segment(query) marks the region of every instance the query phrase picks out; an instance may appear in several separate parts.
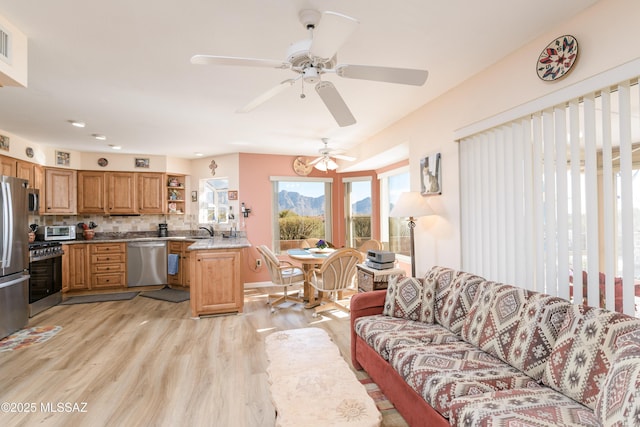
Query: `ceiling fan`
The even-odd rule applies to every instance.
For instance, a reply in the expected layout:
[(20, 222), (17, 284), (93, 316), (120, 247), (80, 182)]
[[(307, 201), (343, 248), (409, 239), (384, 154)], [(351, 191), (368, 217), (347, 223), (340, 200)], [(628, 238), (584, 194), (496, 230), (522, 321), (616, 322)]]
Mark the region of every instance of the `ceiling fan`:
[(320, 156), (309, 162), (308, 163), (309, 166), (313, 166), (317, 169), (322, 171), (333, 170), (337, 169), (338, 165), (333, 158), (339, 159), (347, 161), (352, 161), (356, 158), (349, 156), (343, 155), (338, 151), (332, 150), (328, 148), (328, 138), (321, 138), (324, 144), (323, 148), (319, 150)]
[[(237, 111), (240, 112), (249, 112), (291, 86), (299, 80), (308, 84), (315, 84), (315, 90), (340, 127), (356, 124), (356, 120), (332, 82), (320, 80), (324, 73), (336, 73), (339, 77), (421, 86), (426, 82), (428, 71), (424, 70), (374, 66), (342, 64), (337, 63), (336, 54), (338, 50), (356, 29), (359, 23), (356, 19), (336, 12), (326, 11), (321, 13), (316, 10), (306, 9), (299, 12), (299, 20), (309, 32), (310, 37), (291, 44), (287, 52), (286, 61), (252, 58), (206, 55), (196, 55), (191, 58), (191, 64), (245, 66), (284, 69), (288, 69), (298, 74), (293, 78), (287, 79), (259, 96)], [(302, 92), (301, 99), (306, 96)]]

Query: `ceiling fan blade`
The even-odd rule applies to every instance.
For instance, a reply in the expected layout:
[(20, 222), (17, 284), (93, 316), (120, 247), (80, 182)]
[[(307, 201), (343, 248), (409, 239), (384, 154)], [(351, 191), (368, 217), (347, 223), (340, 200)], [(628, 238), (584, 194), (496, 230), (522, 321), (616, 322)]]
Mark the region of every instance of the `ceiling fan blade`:
[(354, 161), (355, 159), (355, 157), (348, 156), (344, 155), (336, 154), (332, 154), (332, 157), (342, 160), (349, 161)]
[(288, 79), (283, 81), (278, 85), (274, 87), (263, 93), (257, 97), (241, 108), (236, 111), (238, 113), (246, 113), (251, 111), (270, 99), (275, 96), (282, 92), (293, 85), (301, 76), (295, 79)]
[(320, 156), (308, 163), (308, 165), (314, 165), (319, 162), (324, 158), (324, 156)]
[(327, 81), (321, 81), (314, 87), (322, 100), (340, 127), (348, 126), (356, 123), (355, 119), (348, 107), (332, 83)]
[(267, 68), (286, 69), (290, 68), (291, 64), (290, 63), (277, 60), (272, 60), (252, 58), (230, 57), (225, 56), (203, 55), (194, 55), (191, 59), (191, 63), (197, 65), (221, 65), (242, 66), (263, 67)]
[(421, 86), (426, 82), (428, 75), (428, 71), (423, 70), (373, 66), (351, 65), (345, 64), (336, 66), (336, 74), (342, 77), (356, 79), (370, 80), (384, 82)]
[(312, 57), (327, 60), (331, 59), (348, 38), (350, 37), (359, 25), (359, 21), (351, 17), (334, 12), (326, 11), (322, 13), (322, 17), (317, 27), (313, 32), (313, 38), (309, 52)]

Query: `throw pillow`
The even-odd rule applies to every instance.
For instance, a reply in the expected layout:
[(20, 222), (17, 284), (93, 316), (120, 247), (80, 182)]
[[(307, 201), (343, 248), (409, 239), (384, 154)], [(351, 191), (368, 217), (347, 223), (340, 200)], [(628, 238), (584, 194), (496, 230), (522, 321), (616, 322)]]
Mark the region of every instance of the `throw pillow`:
[(383, 311), (383, 315), (417, 321), (419, 320), (422, 307), (423, 289), (422, 279), (408, 277), (398, 280), (391, 280), (388, 284)]
[(468, 313), (474, 301), (476, 296), (483, 287), (485, 282), (483, 278), (470, 273), (462, 272), (456, 272), (452, 282), (447, 288), (447, 292), (441, 292), (439, 288), (436, 291), (436, 300), (435, 321), (456, 334), (460, 333)]
[(640, 320), (623, 314), (602, 309), (575, 305), (568, 310), (566, 318), (550, 356), (542, 380), (544, 384), (595, 410), (596, 401), (614, 359), (617, 340), (630, 332), (640, 329)]
[(608, 373), (596, 403), (595, 414), (604, 426), (616, 426), (634, 425), (640, 421), (640, 338), (637, 330), (635, 334), (635, 344), (627, 345), (617, 352), (612, 365)]

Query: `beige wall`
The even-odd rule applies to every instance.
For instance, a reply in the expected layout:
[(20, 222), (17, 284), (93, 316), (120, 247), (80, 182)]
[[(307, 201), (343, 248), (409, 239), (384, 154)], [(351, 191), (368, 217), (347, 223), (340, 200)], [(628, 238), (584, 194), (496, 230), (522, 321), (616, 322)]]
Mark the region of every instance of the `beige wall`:
[[(637, 18), (640, 14), (640, 3), (636, 0), (601, 0), (582, 14), (547, 33), (433, 101), (366, 141), (349, 153), (361, 160), (371, 157), (400, 143), (409, 143), (412, 190), (419, 190), (419, 163), (421, 158), (433, 152), (442, 152), (443, 182), (442, 196), (433, 196), (428, 199), (438, 216), (420, 219), (416, 231), (417, 276), (421, 276), (433, 265), (442, 265), (459, 268), (461, 263), (458, 147), (454, 140), (454, 132), (461, 128), (550, 94), (640, 57), (640, 28), (637, 24)], [(540, 81), (535, 72), (535, 64), (541, 50), (553, 39), (564, 34), (572, 34), (578, 39), (580, 56), (574, 70), (563, 80), (553, 83)]]

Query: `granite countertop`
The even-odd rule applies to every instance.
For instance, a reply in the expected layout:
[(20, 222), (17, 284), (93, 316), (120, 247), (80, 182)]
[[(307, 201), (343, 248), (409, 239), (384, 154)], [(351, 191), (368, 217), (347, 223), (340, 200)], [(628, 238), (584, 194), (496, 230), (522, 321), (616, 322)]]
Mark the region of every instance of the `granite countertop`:
[(121, 243), (153, 241), (184, 241), (193, 243), (187, 250), (200, 250), (250, 247), (251, 245), (247, 238), (243, 235), (236, 237), (224, 237), (216, 234), (213, 238), (201, 235), (175, 236), (161, 237), (145, 235), (141, 235), (141, 233), (106, 233), (102, 234), (96, 234), (95, 239), (87, 240), (81, 238), (76, 240), (60, 241), (64, 244)]

